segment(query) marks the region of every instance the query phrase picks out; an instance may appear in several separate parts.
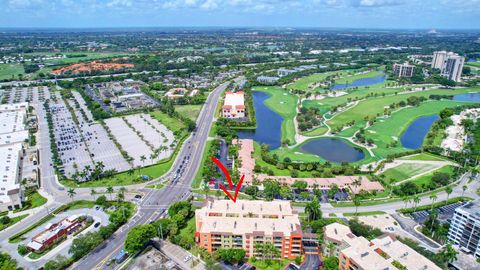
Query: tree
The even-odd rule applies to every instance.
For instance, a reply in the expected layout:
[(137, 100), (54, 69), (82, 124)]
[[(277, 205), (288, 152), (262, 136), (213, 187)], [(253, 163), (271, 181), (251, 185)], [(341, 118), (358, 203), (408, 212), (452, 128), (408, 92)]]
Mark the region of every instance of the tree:
[(133, 228), (129, 231), (125, 240), (125, 250), (131, 254), (135, 254), (136, 252), (141, 251), (148, 242), (151, 239), (156, 236), (156, 231), (154, 226), (150, 224), (146, 224), (142, 225), (139, 225)]
[(112, 198), (112, 193), (113, 195), (114, 190), (112, 186), (108, 186), (106, 190), (107, 192), (110, 196), (110, 201), (114, 200)]
[(146, 166), (144, 164), (146, 159), (145, 155), (141, 155), (140, 158), (141, 163), (142, 161), (142, 167)]
[(432, 193), (429, 197), (431, 200), (432, 201), (431, 210), (433, 210), (434, 206), (434, 202), (436, 201), (438, 197), (437, 197), (436, 193)]
[(75, 190), (73, 188), (69, 188), (71, 189), (68, 189), (67, 193), (70, 198), (71, 198), (71, 199), (73, 203), (73, 198), (76, 194)]
[(183, 210), (187, 212), (187, 214), (190, 214), (191, 212), (191, 208), (192, 206), (190, 202), (186, 201), (178, 201), (180, 202), (176, 202), (171, 205), (168, 210), (168, 215), (171, 217), (173, 217), (179, 213)]
[(96, 203), (97, 205), (106, 206), (107, 202), (107, 199), (105, 195), (103, 195), (99, 196), (96, 200)]
[(421, 201), (420, 196), (416, 195), (415, 194), (413, 198), (414, 208), (414, 213), (416, 210), (416, 208), (419, 202)]
[(314, 197), (312, 201), (308, 203), (307, 204), (305, 207), (305, 211), (307, 215), (308, 221), (320, 219), (322, 217), (322, 213), (320, 208), (320, 204), (318, 198), (316, 197)]
[(299, 180), (295, 180), (294, 185), (293, 183), (292, 187), (298, 190), (302, 190), (302, 191), (306, 189), (308, 186), (308, 184), (304, 181)]
[(337, 257), (333, 257), (331, 256), (324, 259), (324, 263), (322, 269), (325, 270), (337, 270), (339, 267), (339, 259)]
[(445, 189), (445, 191), (447, 194), (447, 199), (445, 203), (446, 205), (448, 202), (448, 200), (450, 195), (453, 191), (452, 187), (451, 186), (447, 186)]
[(357, 216), (358, 208), (361, 204), (361, 200), (359, 196), (355, 195), (353, 198), (353, 203), (355, 206), (355, 216), (356, 214)]
[(456, 260), (458, 252), (454, 249), (450, 243), (448, 243), (448, 244), (444, 246), (438, 255), (445, 261), (450, 262), (452, 262)]
[(248, 186), (245, 188), (245, 192), (248, 196), (249, 195), (254, 199), (258, 198), (257, 197), (258, 192), (259, 190), (257, 186)]
[(274, 244), (270, 242), (266, 242), (262, 244), (260, 243), (256, 243), (254, 248), (255, 252), (260, 254), (264, 257), (262, 258), (267, 261), (267, 264), (269, 264), (269, 261), (279, 258), (280, 254), (281, 254), (280, 250), (273, 245)]
[(97, 194), (96, 190), (92, 188), (90, 192), (90, 194), (94, 199), (95, 200), (96, 200), (95, 195)]
[(19, 254), (23, 256), (29, 252), (28, 248), (24, 245), (20, 244), (19, 246), (18, 244), (17, 250)]
[(463, 198), (464, 194), (468, 187), (467, 185), (463, 185), (462, 188), (462, 196)]
[(264, 184), (264, 194), (266, 199), (268, 200), (272, 200), (277, 196), (280, 194), (280, 190), (281, 188), (279, 183), (275, 181), (269, 180), (265, 181), (264, 180), (263, 186)]
[(220, 259), (224, 261), (228, 262), (232, 264), (236, 264), (243, 261), (245, 257), (246, 253), (245, 250), (241, 249), (221, 249), (216, 252)]
[(88, 233), (81, 237), (75, 238), (74, 239), (71, 246), (69, 250), (69, 254), (70, 252), (74, 258), (80, 258), (86, 255), (87, 254), (97, 246), (104, 240), (99, 234), (91, 232), (88, 232)]

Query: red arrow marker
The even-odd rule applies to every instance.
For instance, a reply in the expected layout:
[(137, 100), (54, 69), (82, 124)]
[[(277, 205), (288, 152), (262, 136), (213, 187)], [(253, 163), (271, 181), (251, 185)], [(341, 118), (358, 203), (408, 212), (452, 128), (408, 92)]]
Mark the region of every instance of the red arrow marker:
[[(223, 184), (219, 184), (220, 187), (229, 198), (235, 203), (240, 189), (244, 179), (244, 176), (246, 175), (242, 175), (239, 181), (235, 190), (234, 196), (232, 196), (228, 190), (227, 190)], [(229, 183), (229, 189), (233, 191), (233, 183), (230, 175), (228, 171), (222, 163), (217, 159), (215, 157), (211, 157), (211, 160), (220, 168), (227, 179)]]

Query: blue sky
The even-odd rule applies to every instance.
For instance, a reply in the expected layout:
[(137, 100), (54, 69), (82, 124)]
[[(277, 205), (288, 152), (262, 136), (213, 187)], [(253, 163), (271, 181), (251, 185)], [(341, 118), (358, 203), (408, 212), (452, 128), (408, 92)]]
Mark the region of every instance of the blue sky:
[(431, 29), (480, 29), (480, 0), (0, 0), (0, 27), (113, 27), (210, 26), (281, 26), (304, 27), (330, 27)]

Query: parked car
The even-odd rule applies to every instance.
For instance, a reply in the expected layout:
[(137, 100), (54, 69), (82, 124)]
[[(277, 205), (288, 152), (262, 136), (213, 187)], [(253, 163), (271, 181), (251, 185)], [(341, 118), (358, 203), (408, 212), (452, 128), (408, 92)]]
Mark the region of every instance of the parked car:
[(94, 224), (94, 228), (96, 228), (100, 226), (102, 224), (99, 222), (97, 222)]

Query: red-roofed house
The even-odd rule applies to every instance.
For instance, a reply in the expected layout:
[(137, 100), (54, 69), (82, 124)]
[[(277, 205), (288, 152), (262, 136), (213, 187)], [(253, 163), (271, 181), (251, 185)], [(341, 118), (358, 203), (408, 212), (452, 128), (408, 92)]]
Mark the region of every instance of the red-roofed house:
[(240, 92), (226, 92), (225, 95), (224, 104), (222, 108), (222, 116), (225, 118), (241, 118), (245, 117), (244, 93), (243, 91), (238, 91)]

